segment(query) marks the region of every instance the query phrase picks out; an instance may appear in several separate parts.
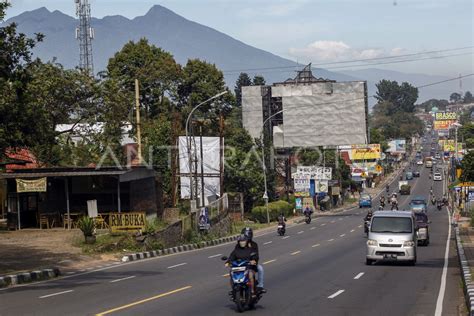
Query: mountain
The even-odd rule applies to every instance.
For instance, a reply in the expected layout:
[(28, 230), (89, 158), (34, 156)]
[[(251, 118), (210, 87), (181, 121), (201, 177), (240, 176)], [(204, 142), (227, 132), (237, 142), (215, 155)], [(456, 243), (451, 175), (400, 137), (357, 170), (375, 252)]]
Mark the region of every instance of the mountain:
[[(298, 65), (292, 61), (280, 57), (260, 49), (248, 45), (216, 30), (186, 19), (164, 7), (155, 4), (145, 15), (130, 19), (120, 16), (107, 16), (101, 19), (92, 18), (91, 24), (95, 30), (95, 38), (93, 46), (94, 72), (98, 72), (105, 69), (109, 58), (122, 48), (124, 44), (131, 40), (136, 41), (143, 37), (147, 38), (149, 42), (173, 54), (178, 63), (184, 65), (189, 58), (198, 58), (215, 64), (224, 72), (227, 83), (232, 89), (241, 70), (260, 68), (280, 68), (266, 70), (261, 73), (269, 83), (282, 81), (294, 76)], [(6, 21), (6, 23), (14, 22), (18, 24), (18, 30), (30, 36), (37, 32), (45, 34), (45, 40), (34, 49), (34, 54), (44, 60), (50, 60), (55, 59), (69, 69), (79, 65), (79, 50), (78, 43), (75, 38), (75, 29), (78, 23), (76, 19), (57, 11), (51, 12), (44, 7), (36, 10), (25, 12)], [(342, 81), (357, 80), (342, 73), (329, 72), (323, 69), (313, 69), (315, 76)], [(250, 71), (246, 71), (252, 76), (257, 73)]]
[[(394, 80), (400, 83), (403, 82), (408, 82), (415, 86), (419, 86), (451, 79), (450, 77), (411, 73), (404, 73), (390, 70), (370, 68), (371, 69), (367, 69), (339, 72), (342, 74), (366, 80), (368, 84), (369, 96), (375, 95), (376, 89), (375, 84), (383, 79)], [(419, 95), (418, 104), (430, 99), (444, 99), (449, 100), (450, 95), (454, 92), (458, 92), (461, 90), (459, 80), (455, 80), (440, 84), (422, 88), (419, 89)], [(474, 92), (474, 81), (472, 77), (462, 78), (462, 90)], [(372, 97), (369, 103), (374, 104), (375, 102)]]

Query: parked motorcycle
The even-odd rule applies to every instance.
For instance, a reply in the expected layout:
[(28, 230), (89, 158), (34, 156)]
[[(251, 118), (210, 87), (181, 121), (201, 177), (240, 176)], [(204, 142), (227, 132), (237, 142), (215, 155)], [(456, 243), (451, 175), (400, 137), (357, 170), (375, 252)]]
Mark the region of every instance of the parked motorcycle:
[(279, 236), (284, 236), (286, 231), (285, 225), (281, 224), (278, 224), (278, 226), (277, 231)]
[[(256, 271), (256, 266), (250, 264), (250, 262), (246, 260), (240, 260), (238, 261), (233, 261), (231, 264), (231, 268), (230, 273), (232, 288), (231, 295), (232, 300), (235, 302), (238, 312), (242, 312), (248, 309), (253, 309), (258, 302), (262, 298), (262, 293), (257, 293), (256, 288), (254, 288), (254, 294), (256, 295), (252, 296), (252, 292), (250, 280), (250, 276), (249, 269)], [(256, 287), (256, 277), (254, 272), (254, 278), (253, 283)], [(221, 259), (225, 261), (229, 258), (225, 257)]]

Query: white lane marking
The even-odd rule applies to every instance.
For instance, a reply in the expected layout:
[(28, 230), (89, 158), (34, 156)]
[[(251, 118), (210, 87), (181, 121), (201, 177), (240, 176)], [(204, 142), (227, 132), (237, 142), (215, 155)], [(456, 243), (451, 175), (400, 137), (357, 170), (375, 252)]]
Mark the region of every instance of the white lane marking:
[(355, 230), (353, 228), (350, 232), (353, 233), (351, 232), (355, 232)]
[(281, 239), (286, 239), (290, 237), (291, 236), (286, 236)]
[(272, 242), (273, 241), (270, 241), (263, 243), (263, 245), (271, 244)]
[(290, 254), (293, 255), (291, 256), (298, 254), (302, 252), (299, 250), (297, 251), (296, 251)]
[(333, 221), (329, 222), (331, 223), (335, 223), (334, 219)]
[(186, 263), (179, 263), (181, 264), (177, 264), (172, 266), (167, 267), (167, 269), (171, 269), (181, 266), (188, 264)]
[(131, 276), (123, 278), (110, 281), (110, 283), (114, 283), (130, 279), (137, 277), (135, 276)]
[(300, 231), (296, 234), (300, 234), (304, 233), (304, 231)]
[(343, 220), (345, 218), (339, 218), (339, 220)]
[(356, 280), (357, 280), (361, 278), (361, 277), (366, 273), (362, 272), (360, 273), (353, 278)]
[(332, 299), (343, 293), (345, 290), (340, 290), (336, 292), (328, 297), (328, 299)]
[(319, 226), (325, 226), (327, 224), (324, 223)]
[(444, 265), (441, 280), (440, 288), (437, 300), (435, 312), (435, 316), (441, 316), (443, 312), (443, 303), (445, 294), (446, 286), (447, 270), (449, 262), (448, 261), (449, 254), (449, 250), (451, 235), (451, 219), (448, 208), (446, 211), (448, 215), (448, 234), (446, 243), (446, 247), (444, 261)]
[(50, 297), (64, 294), (69, 293), (74, 291), (72, 290), (66, 290), (68, 291), (64, 291), (51, 294), (38, 297), (41, 299)]
[(344, 237), (345, 235), (346, 234), (341, 234), (340, 237)]
[(330, 239), (330, 240), (327, 241), (330, 242), (334, 241), (334, 239)]
[(310, 230), (313, 230), (317, 227), (311, 227)]
[(208, 257), (209, 259), (214, 258), (221, 256), (223, 255), (221, 254), (215, 254), (217, 255), (213, 255)]
[(362, 228), (362, 225), (359, 225), (358, 228)]
[(312, 246), (312, 248), (316, 248), (316, 247), (320, 246), (320, 244), (316, 244)]
[(264, 265), (271, 263), (276, 261), (276, 259), (272, 259), (274, 260), (270, 260), (262, 263)]

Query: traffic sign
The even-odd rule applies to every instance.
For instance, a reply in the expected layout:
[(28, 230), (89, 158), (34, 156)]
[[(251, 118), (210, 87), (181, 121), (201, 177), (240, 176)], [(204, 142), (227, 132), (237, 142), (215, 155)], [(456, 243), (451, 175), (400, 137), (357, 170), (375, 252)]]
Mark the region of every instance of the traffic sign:
[(377, 165), (375, 169), (376, 169), (377, 172), (382, 172), (383, 169), (381, 165)]

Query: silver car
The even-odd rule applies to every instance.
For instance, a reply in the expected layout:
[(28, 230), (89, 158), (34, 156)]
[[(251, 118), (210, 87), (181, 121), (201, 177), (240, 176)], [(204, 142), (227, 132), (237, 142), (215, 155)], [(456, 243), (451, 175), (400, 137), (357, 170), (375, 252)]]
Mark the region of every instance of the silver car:
[(366, 264), (369, 265), (378, 260), (405, 261), (412, 265), (416, 265), (417, 255), (417, 245), (416, 222), (412, 212), (408, 211), (380, 211), (373, 214), (371, 221), (367, 244), (367, 249)]

